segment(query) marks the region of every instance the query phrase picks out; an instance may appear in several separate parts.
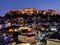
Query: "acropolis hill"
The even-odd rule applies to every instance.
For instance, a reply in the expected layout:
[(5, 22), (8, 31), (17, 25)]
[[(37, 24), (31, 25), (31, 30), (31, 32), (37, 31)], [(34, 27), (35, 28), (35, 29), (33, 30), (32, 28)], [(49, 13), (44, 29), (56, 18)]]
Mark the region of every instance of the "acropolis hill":
[(41, 14), (45, 16), (58, 16), (56, 15), (60, 16), (59, 12), (58, 14), (55, 10), (47, 9), (49, 10), (39, 10), (35, 8), (25, 8), (21, 10), (12, 10), (8, 11), (5, 15), (5, 17), (8, 16), (16, 15), (14, 16), (19, 15), (24, 15), (25, 14), (29, 16), (33, 16), (36, 15), (37, 16)]

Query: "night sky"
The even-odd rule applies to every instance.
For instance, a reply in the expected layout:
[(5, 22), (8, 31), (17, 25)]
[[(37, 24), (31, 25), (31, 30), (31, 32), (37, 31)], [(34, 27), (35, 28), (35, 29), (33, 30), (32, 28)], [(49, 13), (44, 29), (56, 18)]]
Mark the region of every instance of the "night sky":
[(57, 11), (58, 12), (60, 12), (60, 0), (0, 0), (0, 16), (6, 15), (4, 14), (10, 10), (16, 10), (26, 8), (36, 8), (41, 10), (45, 10), (44, 9), (46, 10), (49, 9), (53, 9)]

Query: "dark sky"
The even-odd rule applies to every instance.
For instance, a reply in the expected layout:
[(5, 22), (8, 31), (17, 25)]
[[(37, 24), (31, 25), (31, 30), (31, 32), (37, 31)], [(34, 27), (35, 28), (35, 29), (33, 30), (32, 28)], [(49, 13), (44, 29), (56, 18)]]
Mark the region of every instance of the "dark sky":
[(0, 16), (2, 16), (7, 12), (10, 10), (16, 10), (26, 8), (35, 8), (43, 10), (42, 9), (48, 10), (46, 9), (53, 9), (59, 12), (60, 12), (60, 0), (0, 0)]

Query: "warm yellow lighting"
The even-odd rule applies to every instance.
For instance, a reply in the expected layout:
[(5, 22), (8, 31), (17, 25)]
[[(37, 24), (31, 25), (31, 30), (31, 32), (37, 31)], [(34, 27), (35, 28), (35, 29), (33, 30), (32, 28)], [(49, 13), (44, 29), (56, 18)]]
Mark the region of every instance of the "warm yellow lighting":
[(45, 30), (45, 28), (41, 28), (41, 30)]
[(7, 31), (12, 32), (13, 32), (13, 29), (12, 28)]
[(30, 45), (30, 43), (22, 43), (24, 44), (20, 44), (23, 45)]

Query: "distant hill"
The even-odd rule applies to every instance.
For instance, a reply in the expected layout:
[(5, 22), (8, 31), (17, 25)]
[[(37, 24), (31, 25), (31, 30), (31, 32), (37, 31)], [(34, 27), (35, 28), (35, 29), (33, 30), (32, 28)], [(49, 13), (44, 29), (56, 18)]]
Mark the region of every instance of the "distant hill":
[(11, 10), (5, 14), (5, 17), (8, 17), (13, 16), (11, 17), (16, 16), (40, 16), (38, 15), (42, 16), (40, 15), (47, 16), (56, 16), (56, 15), (60, 16), (60, 14), (59, 14), (54, 10), (49, 9), (47, 10), (39, 10), (35, 8), (25, 8), (21, 10)]

